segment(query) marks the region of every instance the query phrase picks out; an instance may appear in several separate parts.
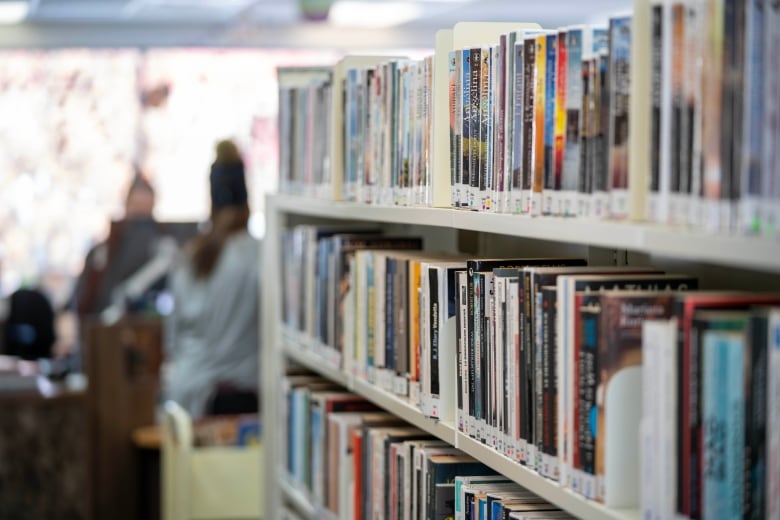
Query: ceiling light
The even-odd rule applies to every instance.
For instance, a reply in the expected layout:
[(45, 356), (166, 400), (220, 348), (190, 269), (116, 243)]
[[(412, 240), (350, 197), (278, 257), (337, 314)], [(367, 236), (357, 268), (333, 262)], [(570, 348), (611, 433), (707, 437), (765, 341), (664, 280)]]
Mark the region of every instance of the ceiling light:
[(331, 24), (338, 27), (367, 28), (385, 28), (400, 25), (420, 17), (423, 13), (423, 7), (417, 3), (409, 2), (364, 2), (352, 0), (338, 0), (331, 6), (328, 18)]
[(16, 0), (12, 1), (0, 1), (0, 24), (15, 24), (24, 21), (29, 11), (29, 3), (25, 0)]

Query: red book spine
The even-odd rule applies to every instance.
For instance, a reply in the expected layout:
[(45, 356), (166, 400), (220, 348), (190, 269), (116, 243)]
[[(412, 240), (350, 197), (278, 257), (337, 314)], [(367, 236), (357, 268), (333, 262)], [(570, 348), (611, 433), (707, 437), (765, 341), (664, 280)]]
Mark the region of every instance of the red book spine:
[(353, 471), (354, 479), (353, 516), (354, 520), (362, 520), (362, 471), (362, 432), (358, 429), (352, 433), (353, 461), (354, 468)]

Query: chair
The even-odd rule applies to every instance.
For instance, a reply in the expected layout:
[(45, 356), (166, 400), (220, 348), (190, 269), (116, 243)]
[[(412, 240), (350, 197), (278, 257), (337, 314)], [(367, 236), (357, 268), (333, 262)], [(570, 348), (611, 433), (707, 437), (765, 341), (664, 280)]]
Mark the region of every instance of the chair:
[(162, 480), (163, 520), (173, 520), (260, 519), (262, 514), (263, 496), (262, 468), (263, 460), (262, 446), (228, 446), (200, 447), (194, 446), (193, 424), (190, 415), (174, 401), (168, 401), (163, 405)]

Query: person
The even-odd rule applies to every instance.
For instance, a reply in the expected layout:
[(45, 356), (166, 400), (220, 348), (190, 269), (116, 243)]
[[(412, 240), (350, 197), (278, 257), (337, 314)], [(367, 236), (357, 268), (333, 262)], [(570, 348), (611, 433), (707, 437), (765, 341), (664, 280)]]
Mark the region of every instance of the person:
[(160, 226), (154, 218), (155, 192), (152, 186), (141, 174), (137, 172), (128, 189), (125, 201), (125, 219), (112, 222), (108, 238), (91, 249), (86, 256), (83, 270), (76, 283), (70, 307), (75, 311), (80, 319), (99, 313), (113, 303), (116, 288), (135, 273), (155, 256), (155, 246), (161, 234)]
[(221, 141), (216, 148), (216, 157), (210, 172), (211, 217), (209, 229), (195, 238), (185, 250), (181, 263), (173, 270), (169, 281), (175, 307), (166, 320), (166, 344), (165, 397), (174, 400), (196, 418), (208, 415), (258, 412), (258, 368), (260, 243), (247, 232), (249, 210), (243, 162), (235, 144), (230, 141)]

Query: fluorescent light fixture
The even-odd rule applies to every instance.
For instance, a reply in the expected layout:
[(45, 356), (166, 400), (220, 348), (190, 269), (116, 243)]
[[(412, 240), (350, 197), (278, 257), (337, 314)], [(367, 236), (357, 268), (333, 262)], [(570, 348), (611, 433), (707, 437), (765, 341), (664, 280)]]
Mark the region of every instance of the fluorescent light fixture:
[(352, 0), (337, 0), (330, 8), (328, 19), (333, 26), (340, 27), (363, 28), (387, 28), (399, 25), (420, 17), (423, 13), (423, 7), (418, 3), (406, 1), (368, 2)]
[(0, 24), (15, 24), (24, 21), (29, 11), (29, 3), (25, 0), (15, 0), (11, 1), (0, 1)]

